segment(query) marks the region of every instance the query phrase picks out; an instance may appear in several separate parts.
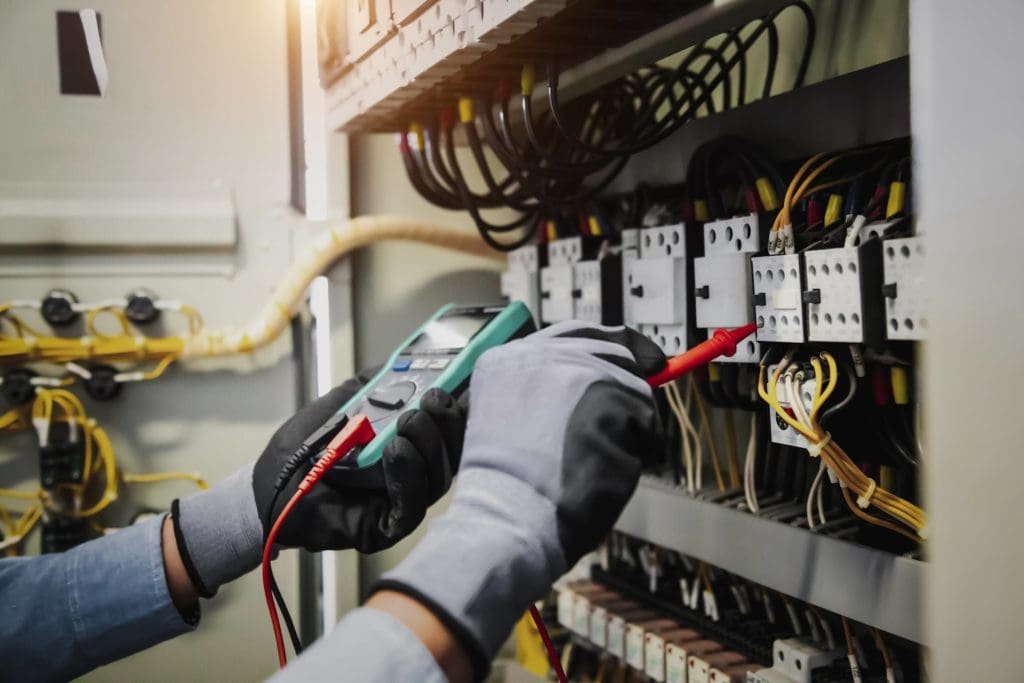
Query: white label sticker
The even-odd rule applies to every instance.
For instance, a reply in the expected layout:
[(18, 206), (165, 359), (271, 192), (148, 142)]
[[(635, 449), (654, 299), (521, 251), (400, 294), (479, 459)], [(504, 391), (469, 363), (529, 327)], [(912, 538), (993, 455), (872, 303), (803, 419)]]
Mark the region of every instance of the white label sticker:
[(629, 624), (626, 630), (626, 660), (627, 664), (638, 670), (643, 671), (644, 667), (644, 631), (640, 626), (633, 624)]
[(625, 654), (625, 621), (620, 617), (614, 616), (609, 619), (607, 629), (607, 641), (606, 648), (609, 653), (614, 656), (623, 659)]
[(559, 624), (567, 628), (571, 628), (572, 624), (572, 620), (574, 599), (574, 592), (568, 589), (565, 589), (559, 592), (557, 604), (557, 619)]
[(665, 653), (666, 683), (687, 683), (687, 655), (686, 650), (676, 645), (668, 644), (665, 649)]
[(590, 622), (590, 631), (589, 636), (591, 641), (595, 643), (598, 647), (604, 648), (606, 646), (607, 612), (603, 607), (597, 606), (591, 611)]
[(577, 595), (574, 604), (572, 630), (578, 634), (584, 636), (589, 635), (589, 625), (590, 603), (589, 599), (585, 596)]
[(659, 683), (665, 680), (665, 643), (663, 638), (653, 634), (648, 634), (645, 644), (645, 670), (648, 676)]

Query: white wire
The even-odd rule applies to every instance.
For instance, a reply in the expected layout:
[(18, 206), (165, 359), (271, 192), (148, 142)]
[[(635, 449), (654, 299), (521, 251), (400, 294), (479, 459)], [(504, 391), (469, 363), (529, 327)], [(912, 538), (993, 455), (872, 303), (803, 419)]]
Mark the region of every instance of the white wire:
[(687, 490), (691, 490), (692, 486), (692, 471), (693, 467), (692, 456), (689, 437), (684, 418), (681, 412), (681, 408), (676, 402), (673, 383), (669, 383), (663, 387), (667, 400), (680, 428), (680, 435)]
[(816, 528), (813, 511), (813, 503), (817, 498), (819, 519), (821, 524), (825, 523), (824, 513), (822, 504), (821, 489), (823, 477), (826, 468), (824, 462), (821, 462), (817, 473), (808, 492), (806, 504), (806, 512), (809, 528), (814, 529)]
[(755, 475), (755, 466), (757, 454), (756, 432), (757, 424), (757, 414), (755, 411), (751, 417), (751, 425), (744, 465), (744, 493), (747, 505), (751, 512), (756, 514), (759, 513), (759, 504), (757, 498)]

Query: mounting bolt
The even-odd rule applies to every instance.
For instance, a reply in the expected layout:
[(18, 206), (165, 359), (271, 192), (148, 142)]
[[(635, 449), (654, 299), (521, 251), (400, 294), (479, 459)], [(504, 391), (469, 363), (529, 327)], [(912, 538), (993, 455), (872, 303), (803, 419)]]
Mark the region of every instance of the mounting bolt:
[(126, 303), (124, 308), (124, 312), (127, 318), (134, 323), (139, 324), (146, 324), (151, 323), (158, 319), (160, 315), (160, 311), (155, 304), (157, 298), (155, 294), (148, 290), (144, 289), (140, 289), (130, 292), (126, 297)]
[(122, 384), (115, 379), (117, 372), (116, 368), (106, 365), (95, 365), (88, 368), (91, 375), (88, 379), (83, 379), (83, 385), (86, 393), (96, 401), (105, 402), (113, 399), (121, 392)]
[(74, 304), (78, 304), (78, 300), (72, 292), (62, 289), (54, 289), (47, 292), (40, 305), (40, 312), (45, 321), (53, 327), (63, 327), (72, 324), (80, 317), (80, 313), (74, 309)]

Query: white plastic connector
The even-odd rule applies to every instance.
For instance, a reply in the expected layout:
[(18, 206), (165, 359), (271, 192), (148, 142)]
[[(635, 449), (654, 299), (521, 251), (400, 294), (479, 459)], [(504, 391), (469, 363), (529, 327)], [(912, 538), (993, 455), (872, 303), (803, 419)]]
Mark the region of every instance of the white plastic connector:
[(883, 265), (884, 277), (883, 294), (885, 298), (886, 320), (886, 337), (893, 340), (923, 340), (929, 323), (925, 307), (924, 277), (925, 255), (923, 240), (919, 237), (888, 239), (883, 244)]
[(794, 254), (751, 258), (755, 320), (759, 326), (755, 338), (761, 342), (803, 343), (805, 339), (803, 309), (801, 297), (803, 289), (800, 256)]
[(708, 256), (714, 256), (743, 253), (753, 254), (761, 251), (762, 247), (760, 241), (760, 218), (758, 214), (750, 214), (742, 216), (722, 219), (705, 223), (703, 227), (704, 231), (704, 253)]
[(773, 645), (773, 669), (787, 676), (797, 683), (812, 683), (812, 669), (829, 665), (839, 653), (833, 652), (828, 652), (807, 643), (799, 639), (794, 638), (783, 640), (776, 640)]
[(806, 286), (804, 291), (815, 294), (821, 300), (817, 303), (809, 301), (807, 305), (806, 320), (809, 341), (858, 343), (865, 342), (863, 325), (864, 307), (859, 270), (861, 266), (859, 252), (856, 247), (839, 248), (808, 251), (804, 254)]
[[(771, 406), (765, 406), (769, 413), (771, 438), (773, 443), (807, 449), (810, 445), (806, 438), (799, 433), (779, 416)], [(801, 386), (801, 396), (803, 400), (805, 409), (809, 412), (811, 408), (816, 384), (815, 380), (805, 378)], [(776, 393), (781, 407), (788, 410), (790, 406), (783, 378), (780, 377), (776, 387)], [(769, 380), (777, 368), (777, 365), (770, 365), (767, 370), (767, 375)]]
[(575, 592), (571, 589), (567, 587), (558, 592), (557, 605), (557, 620), (560, 625), (566, 628), (571, 629), (573, 621), (573, 611), (575, 600)]
[(687, 349), (687, 331), (685, 325), (674, 325), (642, 324), (638, 326), (638, 331), (653, 341), (668, 356), (678, 355)]

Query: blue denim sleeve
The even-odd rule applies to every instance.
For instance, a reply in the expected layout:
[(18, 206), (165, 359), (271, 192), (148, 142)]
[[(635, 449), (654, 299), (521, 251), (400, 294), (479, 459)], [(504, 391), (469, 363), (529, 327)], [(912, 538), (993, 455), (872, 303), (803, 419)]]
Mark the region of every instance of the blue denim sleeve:
[(425, 645), (403, 624), (387, 613), (371, 608), (361, 608), (352, 611), (327, 635), (318, 641), (271, 679), (271, 683), (283, 683), (337, 680), (341, 679), (366, 683), (392, 683), (408, 681), (419, 683), (447, 683), (447, 679)]
[(186, 621), (170, 600), (162, 557), (160, 516), (84, 544), (64, 553), (27, 558), (0, 559), (0, 659), (3, 663), (1, 678), (6, 681), (36, 681), (67, 680), (195, 628), (199, 616)]

